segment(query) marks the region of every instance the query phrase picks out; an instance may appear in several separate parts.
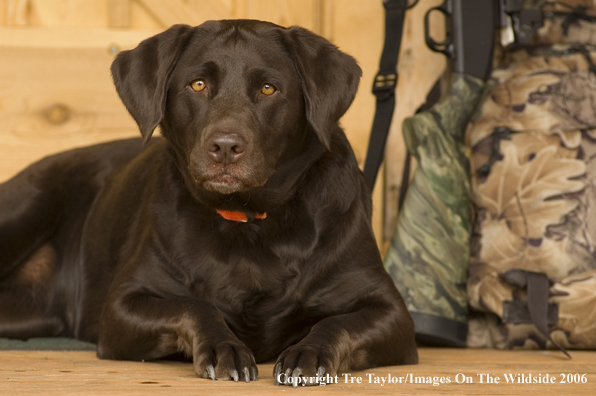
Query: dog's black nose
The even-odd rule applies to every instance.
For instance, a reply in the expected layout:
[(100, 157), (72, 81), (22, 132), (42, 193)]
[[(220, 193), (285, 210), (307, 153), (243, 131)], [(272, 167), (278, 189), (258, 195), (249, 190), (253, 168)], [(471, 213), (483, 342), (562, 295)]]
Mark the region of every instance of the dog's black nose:
[(241, 136), (234, 133), (215, 133), (208, 142), (207, 147), (209, 156), (216, 162), (225, 164), (237, 162), (244, 154), (246, 149), (246, 140)]

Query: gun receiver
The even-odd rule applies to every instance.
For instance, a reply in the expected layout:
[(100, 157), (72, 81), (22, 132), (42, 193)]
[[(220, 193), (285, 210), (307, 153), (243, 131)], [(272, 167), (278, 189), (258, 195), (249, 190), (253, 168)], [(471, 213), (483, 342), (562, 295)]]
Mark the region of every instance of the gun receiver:
[[(453, 73), (464, 73), (484, 81), (491, 69), (495, 32), (495, 27), (498, 16), (498, 0), (446, 0), (442, 5), (432, 8), (426, 13), (424, 22), (425, 30), (425, 40), (427, 45), (431, 50), (445, 54), (452, 62)], [(430, 15), (434, 12), (439, 12), (446, 16), (446, 37), (444, 41), (438, 42), (433, 39), (430, 34)]]

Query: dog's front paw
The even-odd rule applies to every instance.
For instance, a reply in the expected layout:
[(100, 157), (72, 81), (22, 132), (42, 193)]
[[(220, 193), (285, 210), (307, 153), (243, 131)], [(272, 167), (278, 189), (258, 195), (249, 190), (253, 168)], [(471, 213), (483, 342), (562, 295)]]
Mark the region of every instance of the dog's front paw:
[(252, 351), (239, 341), (233, 340), (221, 341), (214, 344), (206, 342), (200, 343), (194, 353), (193, 363), (196, 374), (200, 377), (215, 380), (245, 380), (247, 383), (251, 380), (256, 381), (258, 374), (257, 366)]
[(275, 385), (291, 385), (295, 387), (299, 386), (319, 385), (323, 382), (327, 383), (326, 380), (328, 376), (333, 377), (337, 375), (338, 363), (338, 358), (327, 348), (319, 346), (298, 344), (288, 348), (281, 354), (276, 363), (274, 370)]

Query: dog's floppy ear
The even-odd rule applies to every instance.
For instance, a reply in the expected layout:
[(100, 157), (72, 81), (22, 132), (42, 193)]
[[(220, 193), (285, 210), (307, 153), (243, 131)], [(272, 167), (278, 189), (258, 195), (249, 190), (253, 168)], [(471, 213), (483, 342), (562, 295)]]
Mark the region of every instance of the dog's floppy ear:
[(186, 25), (174, 25), (166, 31), (142, 41), (135, 49), (121, 52), (112, 63), (111, 70), (113, 79), (118, 93), (123, 103), (138, 125), (142, 136), (145, 143), (149, 141), (154, 130), (160, 123), (164, 115), (167, 86), (169, 77), (179, 57), (185, 46), (191, 27)]
[(291, 27), (286, 32), (289, 39), (288, 45), (298, 72), (302, 80), (302, 87), (304, 92), (307, 118), (320, 140), (328, 150), (330, 146), (331, 132), (341, 117), (347, 110), (354, 99), (362, 72), (354, 58), (342, 52), (334, 45), (327, 40), (305, 29), (298, 27)]

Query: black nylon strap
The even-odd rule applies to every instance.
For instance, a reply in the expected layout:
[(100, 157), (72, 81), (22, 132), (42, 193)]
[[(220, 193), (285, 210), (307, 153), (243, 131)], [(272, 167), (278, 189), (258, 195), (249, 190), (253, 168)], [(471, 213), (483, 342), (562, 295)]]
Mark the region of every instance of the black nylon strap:
[(515, 269), (511, 269), (501, 274), (500, 278), (512, 285), (522, 288), (527, 288), (527, 300), (528, 310), (533, 323), (538, 331), (548, 340), (560, 350), (569, 358), (571, 358), (570, 354), (561, 346), (553, 340), (550, 334), (548, 323), (548, 313), (549, 281), (545, 273), (540, 273)]
[(371, 132), (367, 154), (364, 167), (364, 174), (371, 188), (374, 188), (378, 170), (383, 160), (386, 141), (394, 111), (396, 101), (395, 96), (395, 90), (398, 78), (397, 67), (398, 56), (401, 43), (405, 12), (408, 7), (407, 0), (384, 0), (385, 16), (385, 40), (378, 73), (373, 84), (372, 91), (376, 98), (376, 111)]

